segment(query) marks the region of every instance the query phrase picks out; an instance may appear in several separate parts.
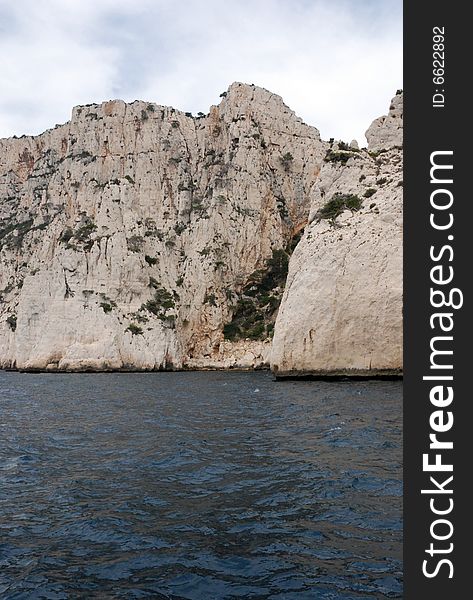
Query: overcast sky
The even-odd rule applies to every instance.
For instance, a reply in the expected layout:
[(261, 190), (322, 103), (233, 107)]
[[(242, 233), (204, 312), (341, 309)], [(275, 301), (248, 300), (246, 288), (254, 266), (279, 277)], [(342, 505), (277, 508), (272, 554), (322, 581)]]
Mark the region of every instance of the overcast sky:
[(349, 141), (355, 137), (364, 146), (364, 132), (375, 117), (386, 113), (390, 99), (402, 84), (402, 0), (0, 0), (0, 137), (37, 133), (68, 120), (73, 106), (117, 98), (129, 101), (140, 99), (195, 113), (208, 112), (209, 106), (219, 102), (219, 95), (234, 81), (256, 84), (282, 96), (287, 105), (308, 123), (317, 127), (325, 139), (332, 137)]

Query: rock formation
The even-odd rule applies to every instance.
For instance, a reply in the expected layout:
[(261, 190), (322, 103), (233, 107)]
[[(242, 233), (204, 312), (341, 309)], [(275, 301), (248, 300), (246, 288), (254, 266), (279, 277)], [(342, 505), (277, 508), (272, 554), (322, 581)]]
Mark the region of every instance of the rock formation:
[(119, 100), (74, 108), (71, 121), (39, 135), (0, 140), (0, 367), (27, 370), (146, 370), (192, 368), (255, 368), (271, 364), (276, 375), (397, 373), (401, 369), (402, 291), (402, 93), (395, 95), (388, 115), (376, 120), (367, 131), (369, 149), (359, 149), (356, 143), (322, 142), (316, 129), (303, 123), (276, 95), (255, 86), (235, 83), (223, 94), (220, 104), (197, 116), (145, 102), (125, 103)]
[(170, 108), (137, 101), (129, 105), (119, 100), (74, 108), (71, 121), (37, 136), (0, 140), (0, 367), (30, 370), (66, 370), (149, 369), (247, 366), (267, 364), (275, 317), (284, 285), (289, 253), (307, 220), (312, 192), (329, 144), (321, 141), (317, 130), (303, 123), (276, 95), (255, 86), (235, 83), (223, 94), (220, 104), (195, 117)]
[(271, 357), (272, 371), (279, 377), (296, 375), (397, 374), (402, 370), (402, 120), (402, 92), (398, 92), (392, 102), (388, 115), (375, 120), (366, 133), (369, 146), (365, 151), (345, 144), (333, 144), (327, 153), (320, 177), (313, 189), (309, 224), (291, 259), (286, 287), (276, 322)]

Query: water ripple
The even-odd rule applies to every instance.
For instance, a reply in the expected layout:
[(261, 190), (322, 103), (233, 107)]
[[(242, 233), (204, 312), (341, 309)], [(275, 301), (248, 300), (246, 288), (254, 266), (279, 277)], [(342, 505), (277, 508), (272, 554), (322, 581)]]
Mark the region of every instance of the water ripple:
[(205, 600), (241, 598), (291, 600), (353, 600), (402, 597), (401, 383), (394, 382), (274, 382), (268, 373), (194, 373), (43, 375), (0, 373), (0, 416), (2, 439), (0, 451), (0, 599), (141, 598)]

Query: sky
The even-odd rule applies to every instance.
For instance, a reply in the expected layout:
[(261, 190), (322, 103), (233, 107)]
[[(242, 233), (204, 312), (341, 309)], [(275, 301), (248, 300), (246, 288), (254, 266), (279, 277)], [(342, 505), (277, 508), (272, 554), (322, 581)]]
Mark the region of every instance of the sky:
[(387, 112), (391, 98), (402, 85), (402, 0), (53, 0), (0, 0), (0, 137), (25, 134), (34, 135), (70, 119), (72, 106), (120, 98), (126, 101), (139, 99), (173, 107), (185, 111), (207, 113), (210, 106), (220, 101), (219, 94), (235, 81), (256, 84), (282, 96), (286, 104), (307, 123), (318, 128), (323, 139), (358, 140), (361, 146), (366, 144), (364, 133), (373, 119)]

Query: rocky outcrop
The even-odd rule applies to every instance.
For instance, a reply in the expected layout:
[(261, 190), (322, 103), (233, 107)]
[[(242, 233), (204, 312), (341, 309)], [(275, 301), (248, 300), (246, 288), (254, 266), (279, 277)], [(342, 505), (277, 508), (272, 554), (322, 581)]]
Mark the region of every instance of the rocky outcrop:
[(151, 103), (114, 101), (74, 108), (71, 121), (37, 136), (0, 140), (0, 364), (4, 368), (59, 370), (146, 369), (258, 366), (268, 363), (272, 329), (283, 290), (288, 257), (298, 233), (307, 222), (311, 197), (328, 145), (320, 140), (318, 130), (303, 123), (277, 96), (261, 88), (236, 83), (224, 94), (220, 103), (197, 117)]
[(334, 144), (327, 153), (320, 177), (313, 190), (309, 224), (291, 259), (286, 287), (276, 322), (271, 358), (272, 371), (279, 377), (298, 375), (352, 375), (397, 374), (402, 368), (402, 94), (399, 92), (392, 101), (389, 114), (374, 121), (366, 133), (370, 149), (361, 150), (344, 144)]
[(388, 115), (376, 118), (365, 133), (370, 151), (374, 152), (391, 148), (401, 148), (403, 143), (403, 95), (402, 90), (399, 90), (395, 97), (392, 99)]

